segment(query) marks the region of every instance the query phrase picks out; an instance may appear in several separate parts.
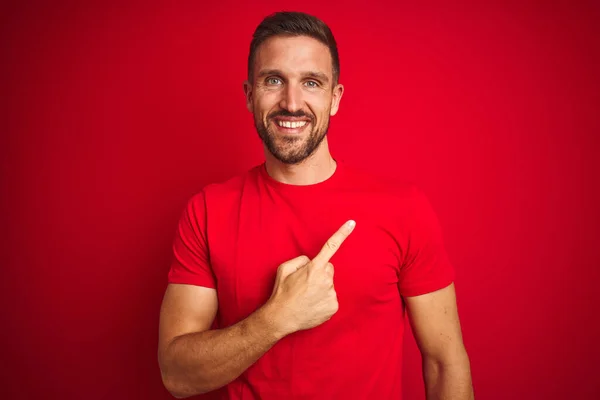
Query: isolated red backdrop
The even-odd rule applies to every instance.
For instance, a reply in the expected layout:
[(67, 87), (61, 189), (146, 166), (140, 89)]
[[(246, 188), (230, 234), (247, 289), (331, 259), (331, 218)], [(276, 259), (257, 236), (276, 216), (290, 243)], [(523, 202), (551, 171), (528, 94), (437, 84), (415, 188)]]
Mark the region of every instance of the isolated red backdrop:
[[(457, 292), (466, 345), (471, 357), (477, 399), (589, 399), (600, 395), (598, 297), (600, 276), (598, 142), (600, 12), (592, 3), (511, 2), (458, 6), (375, 1), (308, 2), (272, 1), (259, 6), (223, 0), (206, 5), (180, 3), (165, 5), (62, 2), (5, 4), (1, 17), (3, 123), (1, 143), (3, 229), (0, 399), (168, 399), (161, 383), (156, 358), (158, 310), (163, 293), (176, 221), (186, 200), (205, 184), (230, 177), (262, 161), (262, 150), (242, 97), (247, 51), (253, 29), (263, 16), (276, 10), (291, 9), (315, 13), (329, 23), (339, 43), (344, 99), (329, 131), (333, 154), (347, 163), (418, 182), (432, 200), (444, 229), (448, 250), (458, 272)], [(418, 352), (409, 335), (404, 379), (406, 399), (424, 399)]]

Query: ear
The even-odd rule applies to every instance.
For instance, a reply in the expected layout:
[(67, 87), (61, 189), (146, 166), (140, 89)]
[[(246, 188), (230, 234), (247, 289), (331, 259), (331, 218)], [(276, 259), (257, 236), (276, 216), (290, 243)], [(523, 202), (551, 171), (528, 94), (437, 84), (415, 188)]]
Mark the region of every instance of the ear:
[(253, 90), (252, 84), (248, 81), (245, 81), (243, 85), (244, 92), (246, 100), (246, 106), (248, 110), (252, 113), (253, 113), (253, 104), (252, 100)]
[(334, 116), (337, 112), (338, 111), (340, 102), (344, 92), (344, 86), (340, 84), (338, 84), (334, 87), (333, 92), (333, 94), (331, 103), (330, 116)]

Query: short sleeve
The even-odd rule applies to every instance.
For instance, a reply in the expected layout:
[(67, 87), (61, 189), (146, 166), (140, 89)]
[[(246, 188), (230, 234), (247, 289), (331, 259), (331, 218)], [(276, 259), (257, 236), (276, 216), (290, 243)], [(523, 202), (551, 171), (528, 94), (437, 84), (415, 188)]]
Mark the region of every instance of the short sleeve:
[(180, 218), (173, 243), (173, 259), (168, 276), (168, 283), (188, 284), (212, 288), (216, 288), (215, 279), (210, 264), (206, 232), (206, 208), (204, 194), (201, 192), (190, 199), (187, 204)]
[(427, 198), (418, 188), (412, 188), (408, 208), (409, 213), (406, 218), (407, 239), (406, 243), (407, 247), (399, 273), (399, 291), (402, 296), (415, 296), (432, 292), (446, 287), (454, 281), (454, 270), (448, 258), (443, 241), (441, 229), (438, 219)]

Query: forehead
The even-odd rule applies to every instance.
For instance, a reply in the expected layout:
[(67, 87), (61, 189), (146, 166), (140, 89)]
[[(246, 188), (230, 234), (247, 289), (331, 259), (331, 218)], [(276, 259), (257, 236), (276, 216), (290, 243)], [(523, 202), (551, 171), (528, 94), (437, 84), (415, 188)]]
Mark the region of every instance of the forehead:
[(265, 69), (277, 69), (290, 74), (306, 71), (312, 71), (325, 73), (328, 77), (332, 77), (332, 60), (330, 52), (327, 46), (314, 38), (305, 36), (276, 36), (268, 39), (259, 46), (256, 55), (254, 67), (256, 72)]

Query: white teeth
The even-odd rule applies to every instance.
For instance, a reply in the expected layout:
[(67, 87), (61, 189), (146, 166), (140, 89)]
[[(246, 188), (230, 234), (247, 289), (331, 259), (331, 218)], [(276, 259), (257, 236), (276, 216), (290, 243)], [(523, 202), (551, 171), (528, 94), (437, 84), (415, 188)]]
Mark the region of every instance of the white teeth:
[(297, 128), (302, 127), (306, 125), (307, 121), (299, 121), (295, 122), (285, 121), (277, 121), (278, 125), (282, 127), (289, 128)]

